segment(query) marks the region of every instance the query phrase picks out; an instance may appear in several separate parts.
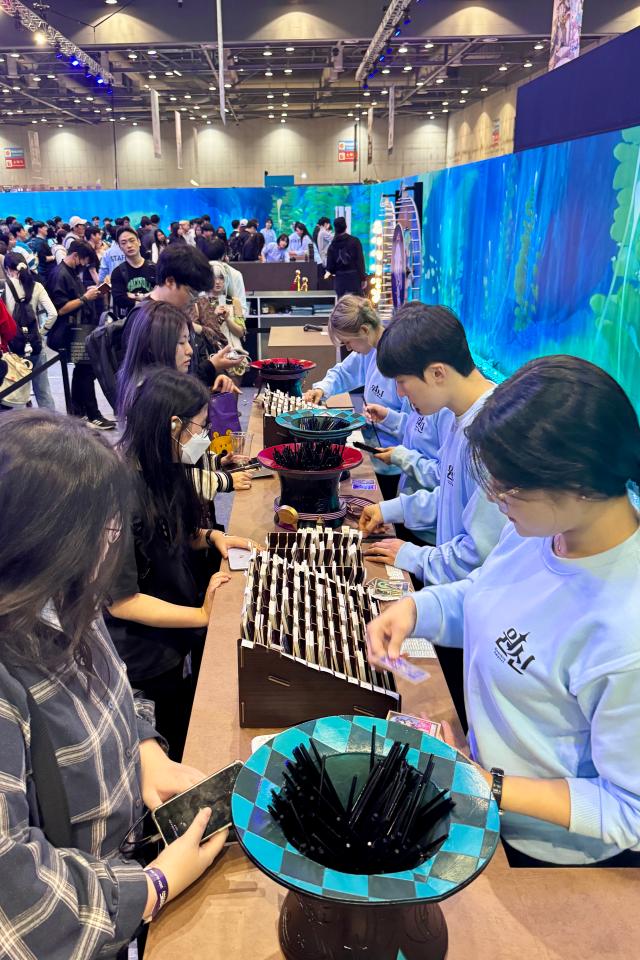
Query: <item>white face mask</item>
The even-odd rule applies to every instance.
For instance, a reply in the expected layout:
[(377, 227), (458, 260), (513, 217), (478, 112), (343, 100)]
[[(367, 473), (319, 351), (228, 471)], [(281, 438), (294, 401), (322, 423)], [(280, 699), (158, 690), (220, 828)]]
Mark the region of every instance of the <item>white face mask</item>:
[(194, 465), (200, 460), (209, 447), (211, 441), (207, 431), (203, 430), (202, 432), (193, 436), (185, 443), (180, 443), (180, 459), (183, 464)]

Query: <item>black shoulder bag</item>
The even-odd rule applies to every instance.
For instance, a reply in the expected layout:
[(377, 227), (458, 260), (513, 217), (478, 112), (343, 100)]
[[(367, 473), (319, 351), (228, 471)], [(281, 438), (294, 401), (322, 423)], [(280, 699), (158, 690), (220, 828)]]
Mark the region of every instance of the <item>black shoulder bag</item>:
[(71, 825), (68, 802), (58, 763), (47, 725), (42, 712), (28, 688), (25, 688), (31, 723), (31, 749), (32, 771), (41, 823), (41, 827), (47, 839), (54, 847), (67, 848), (72, 846)]

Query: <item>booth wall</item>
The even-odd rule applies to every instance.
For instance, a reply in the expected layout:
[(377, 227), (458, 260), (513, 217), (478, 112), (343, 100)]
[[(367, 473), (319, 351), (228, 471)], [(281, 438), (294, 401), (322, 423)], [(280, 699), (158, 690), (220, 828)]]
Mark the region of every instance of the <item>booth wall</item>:
[(196, 147), (195, 127), (183, 116), (183, 170), (177, 169), (174, 125), (162, 124), (162, 159), (154, 158), (150, 125), (135, 127), (121, 122), (59, 128), (53, 123), (37, 126), (41, 147), (42, 169), (37, 175), (31, 167), (27, 141), (27, 127), (3, 124), (0, 129), (0, 147), (17, 146), (25, 150), (26, 169), (0, 171), (2, 185), (92, 189), (111, 189), (116, 185), (122, 189), (189, 187), (191, 179), (203, 186), (263, 186), (265, 169), (271, 174), (293, 174), (298, 181), (304, 171), (310, 184), (352, 183), (366, 179), (386, 179), (445, 166), (447, 117), (434, 122), (424, 117), (397, 117), (394, 153), (387, 153), (387, 120), (381, 114), (374, 119), (373, 163), (367, 164), (366, 121), (360, 133), (361, 161), (354, 172), (353, 163), (338, 161), (338, 141), (355, 137), (353, 123), (345, 118), (292, 119), (287, 123), (257, 121), (229, 122), (224, 129), (219, 122), (199, 128)]

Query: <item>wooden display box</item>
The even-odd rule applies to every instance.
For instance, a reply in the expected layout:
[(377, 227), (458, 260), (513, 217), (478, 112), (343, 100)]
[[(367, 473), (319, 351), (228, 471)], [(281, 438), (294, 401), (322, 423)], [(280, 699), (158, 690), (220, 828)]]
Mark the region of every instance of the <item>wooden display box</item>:
[(341, 714), (374, 716), (384, 719), (389, 710), (401, 711), (401, 699), (395, 687), (387, 691), (369, 690), (357, 683), (336, 676), (329, 671), (316, 668), (261, 645), (238, 640), (239, 711), (241, 727), (264, 728), (286, 728), (316, 717)]
[(281, 426), (276, 423), (276, 417), (264, 414), (263, 419), (263, 438), (264, 448), (292, 442), (292, 436), (289, 430)]

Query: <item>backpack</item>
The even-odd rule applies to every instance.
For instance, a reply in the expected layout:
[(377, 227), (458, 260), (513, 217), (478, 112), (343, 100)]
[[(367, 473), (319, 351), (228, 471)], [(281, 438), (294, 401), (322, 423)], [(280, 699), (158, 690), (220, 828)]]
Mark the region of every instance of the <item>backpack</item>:
[(17, 327), (17, 334), (9, 344), (10, 350), (20, 357), (24, 357), (27, 344), (31, 344), (31, 354), (36, 357), (41, 351), (43, 345), (36, 314), (30, 302), (26, 297), (20, 298), (11, 280), (7, 277), (6, 282), (13, 296), (15, 304), (13, 314), (13, 318)]
[(123, 334), (129, 318), (119, 319), (113, 319), (112, 314), (106, 313), (100, 320), (100, 324), (89, 333), (85, 341), (85, 348), (103, 393), (114, 410), (116, 409), (117, 392), (118, 388), (117, 379), (117, 372), (122, 362), (124, 354)]

